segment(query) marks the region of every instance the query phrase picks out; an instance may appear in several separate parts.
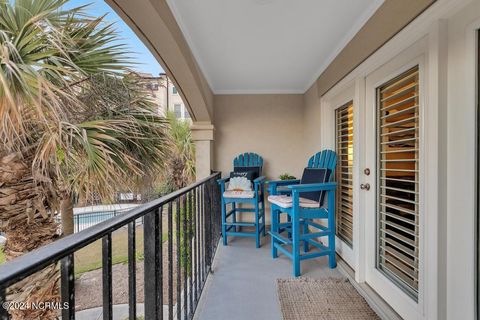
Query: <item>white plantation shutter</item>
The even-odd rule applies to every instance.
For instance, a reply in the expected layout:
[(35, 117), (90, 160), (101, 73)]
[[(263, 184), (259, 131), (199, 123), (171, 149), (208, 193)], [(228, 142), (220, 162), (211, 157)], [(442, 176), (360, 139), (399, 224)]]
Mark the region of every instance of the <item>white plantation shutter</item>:
[(419, 109), (419, 73), (418, 66), (406, 72), (377, 89), (377, 175), (378, 179), (377, 188), (377, 268), (416, 300), (418, 296), (419, 254)]
[(337, 157), (336, 179), (338, 186), (336, 197), (336, 235), (352, 247), (353, 243), (353, 175), (352, 177), (353, 169), (353, 102), (349, 102), (336, 110), (335, 116), (336, 120), (336, 147)]

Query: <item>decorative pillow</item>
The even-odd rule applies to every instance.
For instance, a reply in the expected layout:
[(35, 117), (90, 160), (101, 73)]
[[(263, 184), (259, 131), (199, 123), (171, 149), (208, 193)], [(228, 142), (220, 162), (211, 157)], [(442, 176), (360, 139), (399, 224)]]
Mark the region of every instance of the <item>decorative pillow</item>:
[(229, 191), (251, 191), (252, 189), (252, 184), (250, 180), (249, 180), (245, 177), (234, 177), (229, 180), (229, 183), (227, 189)]
[[(331, 170), (323, 168), (305, 168), (301, 180), (301, 184), (313, 184), (324, 183), (328, 182), (331, 174)], [(312, 192), (302, 192), (301, 197), (315, 201), (319, 202), (320, 206), (323, 206), (326, 192), (324, 191), (314, 191)]]
[(260, 176), (261, 172), (261, 167), (247, 167), (243, 166), (241, 167), (234, 167), (234, 171), (232, 172), (247, 172), (251, 171), (253, 174), (251, 179), (252, 181)]
[(251, 171), (237, 172), (231, 172), (230, 174), (230, 178), (241, 177), (243, 177), (249, 180), (249, 181), (253, 181), (255, 178), (255, 172), (250, 170)]

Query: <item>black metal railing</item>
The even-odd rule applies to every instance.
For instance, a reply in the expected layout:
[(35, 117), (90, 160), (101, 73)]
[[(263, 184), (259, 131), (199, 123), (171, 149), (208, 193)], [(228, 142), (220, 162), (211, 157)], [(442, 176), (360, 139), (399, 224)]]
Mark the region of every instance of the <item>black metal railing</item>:
[[(145, 319), (192, 319), (204, 285), (210, 271), (220, 235), (221, 224), (218, 186), (216, 180), (220, 177), (220, 173), (216, 173), (189, 186), (153, 201), (135, 208), (128, 212), (47, 245), (0, 266), (0, 303), (8, 301), (9, 287), (51, 265), (60, 262), (60, 292), (62, 305), (75, 306), (75, 272), (74, 255), (81, 249), (98, 240), (102, 240), (102, 289), (103, 319), (112, 319), (113, 313), (112, 290), (112, 234), (123, 229), (128, 233), (128, 290), (129, 320), (137, 319), (136, 306), (137, 302), (136, 277), (137, 264), (136, 245), (137, 220), (144, 218), (143, 230), (144, 298)], [(71, 307), (61, 310), (62, 319), (75, 319), (75, 308)], [(9, 319), (9, 314), (5, 308), (0, 307), (0, 319)], [(164, 312), (164, 305), (168, 307), (168, 312)]]

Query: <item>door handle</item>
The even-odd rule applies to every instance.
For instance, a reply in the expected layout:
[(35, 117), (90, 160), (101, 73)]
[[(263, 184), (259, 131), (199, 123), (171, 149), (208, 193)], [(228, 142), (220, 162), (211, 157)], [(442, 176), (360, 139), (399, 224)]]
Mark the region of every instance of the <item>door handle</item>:
[(370, 190), (370, 184), (368, 183), (364, 184), (361, 184), (360, 187), (362, 190), (366, 190), (366, 191)]

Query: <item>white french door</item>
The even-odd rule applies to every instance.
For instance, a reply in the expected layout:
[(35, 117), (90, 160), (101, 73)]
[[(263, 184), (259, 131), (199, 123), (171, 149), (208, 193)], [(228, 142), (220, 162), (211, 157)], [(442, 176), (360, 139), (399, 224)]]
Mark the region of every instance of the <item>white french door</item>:
[(422, 235), (422, 156), (423, 90), (422, 86), (423, 68), (419, 59), (413, 62), (405, 63), (399, 62), (384, 66), (367, 77), (365, 85), (366, 95), (364, 113), (364, 135), (358, 151), (364, 154), (359, 177), (360, 189), (359, 197), (362, 203), (365, 222), (365, 281), (397, 311), (404, 319), (418, 319), (422, 317), (422, 272), (423, 268)]

